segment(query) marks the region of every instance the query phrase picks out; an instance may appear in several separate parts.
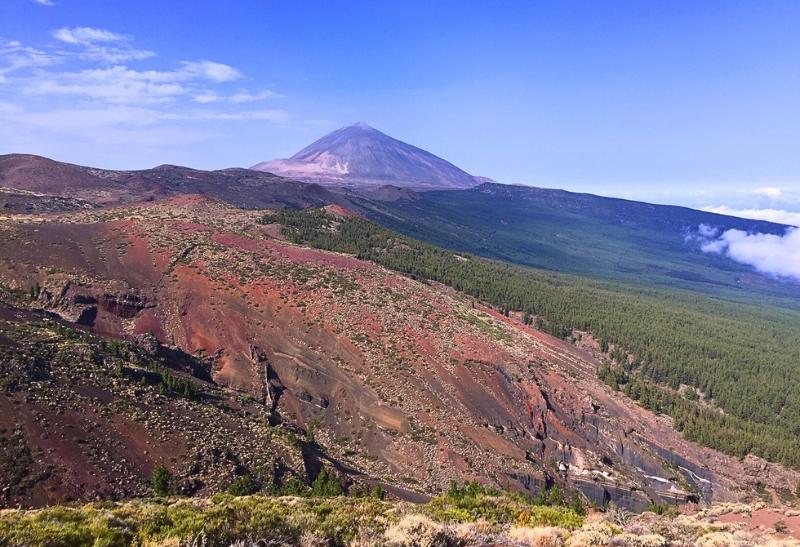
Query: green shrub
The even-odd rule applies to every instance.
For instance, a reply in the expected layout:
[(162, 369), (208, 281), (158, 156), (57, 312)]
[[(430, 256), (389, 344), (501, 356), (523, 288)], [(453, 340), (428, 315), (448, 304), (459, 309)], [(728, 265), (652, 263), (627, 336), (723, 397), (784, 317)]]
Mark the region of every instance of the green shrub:
[(304, 483), (296, 478), (291, 478), (286, 481), (278, 491), (281, 495), (288, 496), (305, 496), (309, 494), (308, 487)]
[(385, 492), (380, 484), (376, 484), (372, 489), (368, 485), (360, 486), (355, 486), (350, 488), (348, 494), (353, 497), (358, 498), (370, 498), (378, 500), (383, 500), (385, 496)]
[(665, 503), (655, 503), (650, 505), (649, 511), (658, 515), (667, 516), (671, 517), (679, 515), (679, 511), (676, 506)]
[(540, 490), (536, 500), (537, 505), (555, 506), (559, 507), (565, 505), (563, 491), (559, 485), (555, 485), (550, 488), (544, 488)]
[(531, 528), (541, 526), (555, 526), (573, 530), (583, 526), (584, 521), (581, 515), (576, 514), (573, 510), (559, 507), (537, 506), (532, 506), (519, 512), (515, 520), (516, 526), (522, 526)]
[(569, 508), (578, 515), (582, 517), (586, 515), (587, 511), (587, 507), (585, 502), (580, 495), (576, 493), (573, 497), (569, 505)]
[(171, 475), (167, 468), (163, 464), (159, 464), (153, 470), (150, 481), (150, 485), (157, 496), (168, 496), (171, 492)]
[(234, 496), (243, 496), (255, 494), (259, 489), (258, 485), (251, 475), (247, 474), (236, 478), (228, 489), (228, 493)]
[[(475, 482), (465, 484), (461, 486), (452, 481), (447, 494), (434, 499), (426, 507), (428, 514), (436, 520), (447, 522), (472, 522), (478, 520), (485, 520), (493, 524), (511, 524), (521, 526), (559, 526), (572, 529), (582, 526), (583, 520), (582, 515), (572, 508), (563, 507), (563, 496), (560, 489), (543, 490), (546, 504), (538, 504), (537, 501), (520, 494), (502, 494), (494, 489), (488, 489)], [(550, 501), (558, 501), (555, 506), (548, 506)]]
[(119, 503), (109, 502), (73, 507), (57, 506), (36, 511), (10, 510), (0, 513), (0, 545), (23, 545), (27, 547), (76, 546), (90, 545), (110, 547), (148, 544), (227, 545), (244, 540), (252, 543), (298, 545), (303, 534), (316, 536), (322, 545), (345, 546), (362, 534), (367, 538), (380, 538), (387, 527), (408, 511), (427, 514), (440, 522), (467, 521), (481, 519), (516, 526), (560, 526), (573, 529), (581, 525), (582, 519), (570, 509), (534, 506), (507, 496), (491, 496), (479, 493), (474, 496), (464, 496), (460, 508), (444, 495), (435, 503), (417, 506), (383, 502), (373, 498), (279, 498), (256, 495), (241, 497), (221, 493), (210, 498), (140, 500)]
[(312, 484), (312, 495), (320, 497), (331, 497), (343, 495), (343, 489), (338, 479), (334, 473), (330, 473), (323, 468)]

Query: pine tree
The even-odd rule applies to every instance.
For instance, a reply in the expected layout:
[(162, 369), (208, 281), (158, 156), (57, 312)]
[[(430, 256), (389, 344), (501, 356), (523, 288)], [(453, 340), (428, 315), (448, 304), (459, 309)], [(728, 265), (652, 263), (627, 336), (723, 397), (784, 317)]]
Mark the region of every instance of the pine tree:
[(167, 468), (163, 464), (159, 464), (154, 469), (150, 481), (150, 485), (157, 496), (168, 496), (171, 492), (171, 475)]

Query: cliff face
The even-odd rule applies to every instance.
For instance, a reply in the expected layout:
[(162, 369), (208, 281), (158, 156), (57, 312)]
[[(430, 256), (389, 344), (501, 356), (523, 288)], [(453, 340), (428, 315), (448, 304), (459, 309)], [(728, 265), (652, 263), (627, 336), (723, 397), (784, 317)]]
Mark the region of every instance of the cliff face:
[[(183, 196), (166, 201), (101, 211), (85, 210), (43, 218), (21, 217), (0, 222), (0, 284), (30, 293), (29, 306), (52, 312), (99, 335), (152, 345), (154, 351), (187, 356), (181, 373), (203, 380), (226, 397), (248, 396), (245, 413), (301, 431), (313, 429), (315, 440), (345, 472), (378, 480), (387, 485), (422, 494), (440, 493), (450, 480), (478, 480), (508, 488), (536, 489), (552, 482), (580, 490), (596, 502), (612, 501), (638, 509), (658, 500), (728, 500), (744, 496), (757, 481), (778, 486), (794, 484), (795, 474), (753, 459), (741, 462), (683, 440), (669, 423), (611, 392), (594, 377), (598, 363), (592, 354), (530, 328), (448, 288), (419, 282), (350, 256), (296, 246), (284, 240), (279, 226), (257, 224), (261, 213), (244, 211), (198, 196)], [(272, 446), (267, 432), (254, 427), (234, 450), (236, 459), (249, 462), (258, 445)], [(144, 481), (155, 458), (144, 455), (145, 445), (128, 442), (123, 451), (150, 463), (131, 470), (131, 478)], [(66, 459), (82, 457), (83, 444), (67, 439)], [(4, 402), (33, 412), (26, 399), (0, 395)], [(25, 439), (37, 439), (30, 424), (22, 426)], [(182, 455), (174, 463), (189, 480)], [(175, 436), (186, 437), (185, 426), (177, 422)], [(131, 392), (114, 392), (117, 399), (130, 400)], [(54, 412), (53, 424), (67, 418)], [(222, 483), (206, 479), (206, 489)], [(208, 429), (224, 427), (209, 419)]]

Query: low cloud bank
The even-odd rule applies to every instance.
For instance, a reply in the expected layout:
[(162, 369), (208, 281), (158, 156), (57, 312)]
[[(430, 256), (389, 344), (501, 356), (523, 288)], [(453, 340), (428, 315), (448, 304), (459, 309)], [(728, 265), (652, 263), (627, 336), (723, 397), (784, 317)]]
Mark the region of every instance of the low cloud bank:
[(703, 252), (717, 254), (726, 256), (737, 262), (753, 266), (759, 272), (775, 276), (800, 280), (800, 228), (790, 228), (782, 235), (758, 233), (750, 233), (736, 229), (730, 229), (721, 233), (718, 229), (701, 223), (696, 233), (687, 236), (687, 240), (693, 240), (700, 243), (700, 247)]
[(796, 212), (770, 208), (764, 209), (735, 209), (722, 204), (721, 206), (707, 206), (702, 208), (703, 211), (749, 219), (761, 220), (790, 225), (796, 226), (800, 226), (800, 212)]

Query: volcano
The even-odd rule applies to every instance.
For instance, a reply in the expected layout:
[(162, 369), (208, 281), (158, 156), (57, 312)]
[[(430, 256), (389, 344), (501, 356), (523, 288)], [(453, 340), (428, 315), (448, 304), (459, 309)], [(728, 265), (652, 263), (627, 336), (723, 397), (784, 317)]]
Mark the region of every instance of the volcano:
[(360, 187), (373, 187), (387, 185), (420, 189), (463, 189), (477, 186), (480, 181), (451, 163), (424, 150), (396, 139), (364, 123), (360, 122), (350, 126), (339, 129), (314, 142), (288, 159), (277, 159), (256, 164), (251, 169), (269, 172), (304, 181), (337, 186)]

